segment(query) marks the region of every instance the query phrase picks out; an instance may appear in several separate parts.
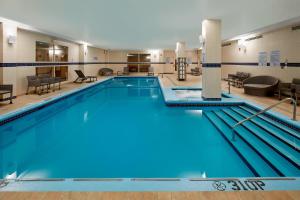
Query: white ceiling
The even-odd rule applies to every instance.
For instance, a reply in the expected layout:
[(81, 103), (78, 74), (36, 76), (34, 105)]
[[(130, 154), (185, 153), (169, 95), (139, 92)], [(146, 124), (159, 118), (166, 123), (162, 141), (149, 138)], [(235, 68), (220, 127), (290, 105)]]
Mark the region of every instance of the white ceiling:
[(300, 0), (146, 0), (32, 0), (0, 0), (0, 17), (6, 18), (27, 24), (49, 33), (69, 39), (88, 42), (95, 46), (113, 49), (174, 49), (176, 41), (186, 41), (189, 48), (195, 48), (199, 47), (198, 37), (201, 32), (201, 24), (202, 20), (208, 18), (221, 19), (223, 24), (222, 33), (223, 39), (228, 39), (238, 35), (244, 34), (264, 27), (294, 18), (300, 18)]

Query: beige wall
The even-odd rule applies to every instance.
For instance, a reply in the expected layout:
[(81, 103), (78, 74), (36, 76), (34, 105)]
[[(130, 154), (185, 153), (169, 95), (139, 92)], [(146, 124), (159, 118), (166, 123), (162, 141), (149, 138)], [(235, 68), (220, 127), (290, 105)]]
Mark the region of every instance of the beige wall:
[[(105, 52), (105, 50), (103, 49), (96, 48), (92, 47), (88, 47), (87, 50), (87, 55), (86, 62), (105, 62), (106, 57)], [(85, 65), (84, 67), (84, 71), (86, 75), (97, 75), (99, 71), (100, 67), (101, 68), (105, 66), (102, 64), (96, 64), (98, 65), (93, 64), (91, 65)]]
[[(280, 50), (281, 54), (281, 62), (285, 62), (286, 58), (290, 62), (296, 62), (300, 63), (300, 30), (292, 31), (291, 28), (285, 28), (279, 30), (264, 34), (263, 33), (263, 38), (250, 41), (245, 43), (246, 48), (246, 52), (238, 50), (237, 42), (232, 42), (231, 46), (227, 46), (222, 48), (222, 62), (258, 62), (258, 56), (259, 52), (268, 52), (268, 57), (270, 56), (270, 52), (274, 50)], [(222, 65), (222, 77), (226, 77), (230, 73), (235, 73), (238, 71), (250, 72), (252, 76), (259, 75), (268, 75), (276, 77), (285, 82), (290, 82), (292, 78), (300, 78), (300, 67), (289, 67), (286, 69), (282, 69), (279, 67), (269, 67), (247, 66), (242, 66)], [(270, 61), (269, 57), (268, 62)]]
[[(18, 29), (17, 46), (17, 57), (16, 62), (35, 62), (36, 58), (35, 57), (36, 41), (52, 43), (59, 45), (68, 46), (68, 54), (69, 62), (79, 62), (79, 45), (74, 43), (61, 41), (59, 40), (55, 40), (51, 37), (43, 34), (32, 32), (20, 29)], [(31, 67), (27, 66), (21, 67), (16, 68), (16, 95), (25, 94), (27, 87), (27, 81), (26, 76), (35, 75), (36, 73), (36, 67)], [(72, 81), (76, 78), (75, 69), (78, 69), (78, 65), (70, 65), (68, 71), (68, 81)]]
[[(128, 51), (116, 50), (110, 50), (112, 51), (108, 51), (107, 56), (107, 62), (127, 62), (127, 57)], [(114, 70), (114, 74), (115, 73), (118, 71), (122, 71), (124, 67), (128, 66), (125, 64), (110, 64), (106, 66)]]
[[(2, 34), (3, 42), (2, 40), (3, 56), (3, 62), (7, 63), (14, 62), (16, 61), (17, 57), (17, 45), (15, 44), (8, 44), (8, 37), (12, 35), (17, 37), (17, 28), (15, 25), (7, 23), (3, 23), (2, 26)], [(14, 88), (17, 88), (16, 87), (16, 67), (5, 67), (3, 68), (2, 69), (2, 83), (5, 84), (12, 84)], [(14, 89), (13, 93), (16, 94), (16, 89), (15, 89)]]
[[(18, 29), (17, 51), (17, 62), (35, 62), (35, 57), (36, 41), (51, 43), (51, 38), (48, 36), (32, 32), (27, 31), (20, 29)], [(26, 76), (35, 75), (36, 73), (36, 67), (24, 66), (26, 67), (17, 67), (16, 74), (17, 85), (16, 90), (17, 95), (25, 93), (27, 88), (27, 81)]]
[[(175, 50), (170, 50), (140, 51), (118, 50), (111, 50), (110, 52), (109, 50), (107, 57), (107, 61), (112, 62), (127, 62), (127, 54), (134, 53), (147, 53), (151, 54), (151, 62), (165, 62), (167, 57), (168, 58), (170, 59), (170, 62), (174, 63), (176, 58)], [(174, 73), (175, 69), (174, 64), (164, 64), (166, 65), (158, 64), (153, 64), (152, 67), (154, 67), (154, 72), (157, 73)], [(192, 62), (198, 62), (199, 58), (198, 51), (194, 50), (187, 50), (186, 53), (187, 57), (191, 59)], [(125, 67), (128, 65), (126, 64), (110, 64), (106, 66), (112, 68), (115, 72), (120, 71)], [(197, 65), (194, 64), (189, 66), (188, 71)]]

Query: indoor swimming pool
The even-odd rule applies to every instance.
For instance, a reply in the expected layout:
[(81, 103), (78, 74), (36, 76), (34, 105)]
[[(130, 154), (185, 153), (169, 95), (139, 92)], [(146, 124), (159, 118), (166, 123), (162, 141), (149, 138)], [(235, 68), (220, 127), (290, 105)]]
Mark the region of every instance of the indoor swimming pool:
[(149, 77), (131, 78), (121, 77), (113, 78), (43, 106), (37, 107), (33, 110), (1, 121), (0, 132), (0, 179), (101, 178), (216, 178), (239, 177), (300, 177), (300, 155), (299, 151), (300, 135), (296, 127), (290, 127), (271, 118), (263, 115), (243, 124), (235, 129), (237, 136), (236, 140), (232, 141), (232, 125), (256, 112), (248, 105), (234, 106), (226, 106), (188, 107), (182, 106), (170, 107), (165, 104), (158, 78)]

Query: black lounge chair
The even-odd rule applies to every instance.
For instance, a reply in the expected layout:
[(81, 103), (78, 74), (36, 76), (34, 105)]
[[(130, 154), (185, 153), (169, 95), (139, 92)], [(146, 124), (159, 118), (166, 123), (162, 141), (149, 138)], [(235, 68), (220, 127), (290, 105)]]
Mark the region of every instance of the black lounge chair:
[(99, 75), (102, 76), (112, 76), (113, 74), (113, 70), (109, 68), (101, 68), (99, 71)]
[(117, 76), (128, 75), (129, 75), (129, 68), (128, 67), (124, 67), (123, 69), (123, 73), (122, 71), (117, 71)]
[(273, 96), (276, 88), (277, 88), (279, 81), (277, 78), (270, 76), (257, 76), (246, 79), (243, 83), (244, 87), (244, 91), (246, 94), (258, 96)]
[(74, 82), (75, 83), (82, 83), (87, 80), (89, 81), (87, 82), (92, 82), (97, 81), (97, 77), (95, 76), (85, 76), (83, 72), (80, 70), (75, 70), (76, 73), (78, 77), (77, 78)]
[[(10, 101), (10, 104), (14, 103), (11, 101), (16, 97), (14, 96), (13, 95), (13, 85), (0, 85), (0, 96), (2, 96), (2, 98), (1, 97), (0, 102), (5, 101)], [(3, 95), (7, 95), (5, 94), (9, 94), (10, 96), (6, 98), (3, 97)]]

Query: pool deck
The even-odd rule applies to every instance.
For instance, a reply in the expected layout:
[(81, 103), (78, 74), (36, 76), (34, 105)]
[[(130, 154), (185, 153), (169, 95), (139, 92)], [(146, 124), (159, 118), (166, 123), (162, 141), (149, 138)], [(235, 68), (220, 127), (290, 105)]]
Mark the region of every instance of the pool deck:
[(261, 192), (43, 192), (39, 193), (27, 192), (22, 192), (0, 193), (0, 199), (3, 200), (215, 200), (219, 199), (224, 200), (251, 200), (255, 199), (264, 200), (275, 200), (279, 199), (284, 200), (300, 200), (300, 191), (276, 191), (266, 192)]

